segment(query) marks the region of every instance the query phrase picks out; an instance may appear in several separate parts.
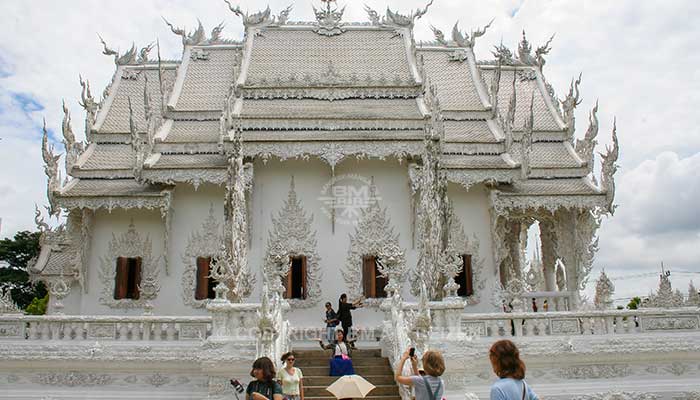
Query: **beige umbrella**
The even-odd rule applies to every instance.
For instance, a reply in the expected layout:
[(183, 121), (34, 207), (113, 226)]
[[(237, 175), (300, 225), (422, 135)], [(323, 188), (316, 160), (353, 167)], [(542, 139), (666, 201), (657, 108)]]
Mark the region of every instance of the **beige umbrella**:
[(376, 387), (359, 375), (347, 375), (341, 377), (329, 386), (326, 390), (333, 394), (337, 399), (358, 398), (365, 398), (369, 392), (370, 392)]

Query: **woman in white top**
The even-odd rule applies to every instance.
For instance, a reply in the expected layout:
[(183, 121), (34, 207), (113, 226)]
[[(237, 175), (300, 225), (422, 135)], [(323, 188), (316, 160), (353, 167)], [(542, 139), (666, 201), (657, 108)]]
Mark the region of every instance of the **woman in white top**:
[(327, 345), (323, 344), (322, 340), (319, 341), (321, 348), (334, 351), (330, 360), (330, 376), (354, 375), (355, 373), (350, 355), (351, 351), (350, 345), (344, 340), (344, 334), (342, 330), (336, 330), (336, 341)]
[(291, 352), (287, 352), (280, 358), (285, 364), (284, 368), (280, 369), (277, 374), (277, 379), (281, 384), (284, 397), (288, 400), (304, 400), (303, 375), (301, 369), (294, 367), (295, 359), (295, 355)]

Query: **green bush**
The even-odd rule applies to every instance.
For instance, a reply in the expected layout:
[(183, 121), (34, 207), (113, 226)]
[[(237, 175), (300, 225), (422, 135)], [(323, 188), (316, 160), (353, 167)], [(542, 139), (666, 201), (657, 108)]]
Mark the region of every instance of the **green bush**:
[(26, 314), (33, 315), (45, 315), (49, 298), (48, 293), (42, 298), (34, 297), (30, 303), (25, 310)]

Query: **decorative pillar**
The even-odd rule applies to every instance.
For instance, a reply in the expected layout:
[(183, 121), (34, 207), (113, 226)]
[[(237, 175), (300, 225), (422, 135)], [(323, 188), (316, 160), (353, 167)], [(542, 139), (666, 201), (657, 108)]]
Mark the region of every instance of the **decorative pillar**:
[(542, 264), (545, 286), (545, 291), (556, 291), (555, 266), (557, 257), (556, 252), (557, 241), (554, 224), (552, 221), (547, 219), (539, 221), (542, 260)]

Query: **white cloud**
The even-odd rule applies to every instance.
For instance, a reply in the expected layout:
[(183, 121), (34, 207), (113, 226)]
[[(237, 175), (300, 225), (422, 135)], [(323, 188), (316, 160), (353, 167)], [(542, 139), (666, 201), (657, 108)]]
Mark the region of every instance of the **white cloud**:
[[(524, 28), (535, 47), (557, 33), (544, 72), (561, 97), (565, 94), (571, 77), (583, 72), (582, 103), (576, 116), (579, 133), (585, 132), (588, 111), (600, 98), (601, 143), (608, 143), (613, 116), (617, 116), (621, 150), (618, 202), (621, 206), (615, 218), (605, 221), (601, 230), (601, 249), (596, 265), (606, 265), (608, 269), (653, 271), (662, 257), (671, 264), (698, 270), (697, 204), (700, 199), (697, 181), (691, 172), (697, 168), (700, 149), (700, 115), (694, 108), (700, 101), (700, 56), (695, 47), (700, 30), (689, 15), (699, 15), (700, 3), (690, 0), (669, 0), (661, 8), (656, 2), (620, 1), (609, 2), (496, 0), (492, 1), (439, 0), (418, 23), (415, 30), (418, 40), (432, 40), (431, 24), (448, 33), (458, 18), (463, 30), (471, 30), (495, 19), (487, 34), (477, 41), (477, 57), (490, 60), (492, 46), (502, 41), (514, 50)], [(45, 178), (41, 169), (39, 139), (41, 118), (45, 115), (50, 129), (60, 135), (61, 99), (65, 99), (73, 114), (74, 131), (82, 138), (82, 113), (78, 105), (79, 93), (78, 74), (90, 79), (96, 96), (107, 83), (113, 72), (112, 59), (101, 54), (98, 31), (112, 47), (126, 50), (134, 40), (140, 47), (159, 37), (164, 57), (177, 58), (181, 50), (180, 39), (168, 31), (160, 16), (164, 16), (176, 25), (194, 29), (198, 16), (208, 30), (223, 20), (227, 37), (241, 38), (242, 25), (221, 0), (198, 1), (134, 0), (106, 1), (75, 0), (70, 2), (39, 1), (3, 3), (0, 23), (0, 119), (0, 216), (4, 218), (1, 236), (12, 235), (16, 230), (33, 228), (33, 202), (44, 203)], [(387, 4), (404, 12), (424, 6), (425, 0), (389, 1), (369, 0), (365, 3), (382, 13)], [(11, 101), (16, 93), (31, 97), (46, 109), (27, 113)], [(345, 20), (366, 20), (361, 3), (347, 1)], [(297, 2), (291, 19), (311, 20), (313, 16), (308, 2)], [(264, 9), (265, 2), (240, 1), (242, 9)], [(274, 13), (287, 6), (290, 0), (269, 1)]]

